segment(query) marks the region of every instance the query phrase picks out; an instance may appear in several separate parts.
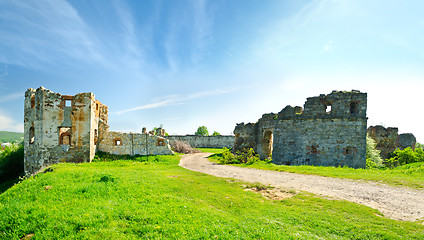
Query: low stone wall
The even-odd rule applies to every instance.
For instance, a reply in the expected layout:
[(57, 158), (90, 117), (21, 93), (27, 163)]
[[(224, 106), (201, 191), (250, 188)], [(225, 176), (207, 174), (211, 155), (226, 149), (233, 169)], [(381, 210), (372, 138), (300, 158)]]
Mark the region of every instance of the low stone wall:
[(111, 131), (100, 141), (98, 150), (114, 154), (121, 155), (126, 155), (124, 154), (133, 155), (172, 155), (173, 153), (169, 145), (169, 141), (164, 138), (149, 134), (135, 133), (131, 133), (113, 132)]
[(230, 148), (234, 146), (235, 136), (229, 135), (206, 136), (190, 135), (171, 135), (169, 136), (165, 136), (170, 142), (171, 146), (173, 141), (181, 141), (188, 142), (192, 147), (199, 148), (221, 148), (225, 147)]

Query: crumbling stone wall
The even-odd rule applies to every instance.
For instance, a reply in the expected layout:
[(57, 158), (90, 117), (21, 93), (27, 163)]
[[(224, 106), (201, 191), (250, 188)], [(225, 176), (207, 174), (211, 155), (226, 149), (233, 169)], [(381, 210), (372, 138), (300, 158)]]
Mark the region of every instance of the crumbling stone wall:
[(130, 133), (114, 132), (110, 131), (99, 144), (99, 150), (110, 153), (120, 155), (126, 155), (124, 154), (133, 155), (169, 155), (173, 154), (173, 153), (169, 146), (169, 141), (162, 137), (153, 135), (146, 133)]
[(235, 137), (231, 135), (226, 135), (208, 136), (188, 135), (182, 136), (184, 135), (168, 135), (170, 136), (165, 136), (170, 142), (171, 143), (174, 141), (183, 141), (189, 143), (191, 147), (198, 148), (221, 148), (225, 147), (229, 148), (233, 147), (235, 139)]
[(238, 151), (251, 146), (263, 159), (272, 155), (272, 162), (277, 164), (298, 165), (337, 166), (348, 166), (358, 168), (365, 168), (366, 136), (367, 131), (366, 124), (367, 120), (366, 116), (367, 102), (366, 94), (354, 90), (350, 92), (333, 91), (331, 94), (308, 98), (304, 105), (304, 108), (287, 106), (277, 114), (265, 114), (254, 124), (238, 124), (234, 130), (235, 138), (234, 150)]
[[(96, 100), (93, 93), (80, 93), (73, 96), (56, 93), (42, 87), (35, 89), (29, 89), (25, 92), (24, 113), (24, 170), (26, 175), (32, 174), (52, 164), (62, 162), (90, 162), (94, 157), (96, 151), (97, 151), (101, 145), (103, 149), (108, 149), (108, 144), (114, 144), (111, 140), (114, 134), (109, 132), (108, 119), (108, 107)], [(144, 152), (150, 154), (173, 154), (167, 141), (158, 141), (156, 136), (148, 136), (149, 141), (147, 145), (149, 150), (142, 150), (141, 140), (139, 146), (134, 146), (132, 152), (124, 152), (124, 154), (136, 154)], [(143, 137), (137, 135), (135, 143)], [(155, 146), (159, 142), (165, 146)], [(135, 134), (128, 134), (132, 136)]]
[(391, 153), (398, 148), (402, 150), (410, 146), (413, 150), (415, 149), (416, 139), (414, 135), (410, 133), (398, 134), (398, 128), (390, 127), (386, 128), (380, 125), (370, 126), (367, 130), (368, 136), (375, 140), (376, 144), (376, 149), (380, 150), (380, 156), (384, 159), (390, 158)]

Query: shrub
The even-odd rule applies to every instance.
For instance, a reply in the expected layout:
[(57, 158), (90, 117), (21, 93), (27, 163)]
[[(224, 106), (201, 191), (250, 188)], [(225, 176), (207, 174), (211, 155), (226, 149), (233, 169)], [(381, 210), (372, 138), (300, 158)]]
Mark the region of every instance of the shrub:
[(182, 141), (175, 141), (171, 142), (171, 147), (173, 151), (180, 153), (188, 154), (189, 153), (195, 153), (200, 152), (199, 150), (195, 149), (192, 148), (189, 143)]
[(24, 146), (22, 145), (14, 144), (10, 146), (6, 146), (4, 150), (0, 154), (0, 182), (3, 182), (15, 179), (19, 177), (24, 175)]
[(260, 160), (259, 156), (255, 153), (253, 149), (251, 148), (244, 150), (241, 152), (239, 151), (235, 154), (231, 153), (230, 149), (224, 148), (223, 147), (224, 150), (222, 154), (222, 158), (218, 159), (219, 163), (224, 164), (252, 164), (255, 162), (260, 161)]
[(209, 134), (208, 130), (206, 126), (199, 126), (196, 132), (195, 131), (195, 135), (204, 136), (209, 136)]
[(391, 158), (385, 160), (384, 163), (386, 166), (391, 168), (396, 167), (402, 165), (418, 162), (424, 162), (424, 152), (421, 148), (417, 148), (415, 151), (411, 150), (413, 149), (409, 147), (402, 150), (398, 149), (396, 149), (393, 153)]
[(376, 143), (372, 138), (367, 135), (366, 140), (366, 167), (369, 168), (376, 168), (383, 167), (383, 161), (380, 155), (380, 150), (375, 149)]

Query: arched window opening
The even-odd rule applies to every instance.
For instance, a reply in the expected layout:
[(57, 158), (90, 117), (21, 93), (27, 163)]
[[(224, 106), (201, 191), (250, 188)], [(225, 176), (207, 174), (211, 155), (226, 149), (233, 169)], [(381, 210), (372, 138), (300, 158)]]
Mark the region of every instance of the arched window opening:
[(98, 130), (96, 129), (94, 129), (94, 145), (97, 145), (98, 137)]
[(35, 95), (32, 95), (31, 98), (31, 108), (35, 108)]
[(264, 136), (262, 142), (262, 150), (266, 158), (268, 158), (272, 157), (273, 145), (273, 135), (272, 131), (266, 131), (264, 134)]
[(34, 128), (32, 125), (29, 130), (29, 144), (33, 144), (35, 141), (35, 135)]
[(59, 144), (62, 145), (71, 145), (71, 128), (67, 127), (61, 127), (59, 130)]

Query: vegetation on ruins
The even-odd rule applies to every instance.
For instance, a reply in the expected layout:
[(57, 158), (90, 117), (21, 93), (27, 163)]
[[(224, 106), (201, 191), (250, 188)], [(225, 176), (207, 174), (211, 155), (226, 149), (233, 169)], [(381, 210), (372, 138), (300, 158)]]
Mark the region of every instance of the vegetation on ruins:
[[(254, 151), (252, 148), (246, 149), (242, 151), (238, 151), (234, 154), (227, 148), (223, 148), (221, 152), (216, 152), (215, 154), (211, 156), (211, 158), (217, 160), (218, 163), (223, 164), (248, 164), (246, 165), (252, 164), (255, 162), (261, 161), (259, 157)], [(270, 160), (268, 159), (264, 162), (269, 162)]]
[(366, 167), (369, 168), (374, 168), (383, 167), (383, 161), (381, 157), (380, 156), (380, 150), (377, 150), (376, 148), (376, 144), (375, 140), (368, 136), (368, 134), (367, 133), (366, 142)]
[(221, 135), (219, 132), (215, 131), (214, 131), (212, 135), (213, 136), (217, 136)]
[(389, 167), (390, 168), (396, 167), (402, 165), (419, 162), (424, 162), (424, 150), (420, 148), (416, 148), (415, 151), (409, 147), (402, 150), (398, 149), (397, 149), (392, 153), (392, 157), (384, 161), (385, 166)]
[(424, 150), (424, 144), (418, 143), (417, 141), (415, 148), (419, 148)]
[[(257, 189), (249, 184), (239, 181), (220, 178), (187, 170), (178, 166), (179, 156), (149, 156), (147, 161), (127, 160), (107, 160), (114, 155), (103, 155), (96, 158), (98, 162), (77, 164), (67, 163), (52, 165), (44, 172), (24, 180), (0, 195), (0, 239), (40, 238), (45, 239), (310, 239), (314, 238), (335, 239), (424, 239), (424, 226), (418, 223), (398, 221), (385, 218), (377, 210), (351, 202), (325, 199), (308, 193), (293, 193), (291, 197), (277, 200), (271, 200), (254, 191), (244, 191), (248, 188)], [(267, 186), (258, 186), (266, 191)]]
[(206, 126), (199, 126), (196, 132), (195, 131), (195, 135), (204, 136), (209, 136), (209, 134), (208, 130)]

